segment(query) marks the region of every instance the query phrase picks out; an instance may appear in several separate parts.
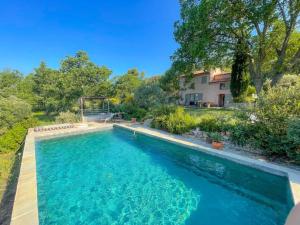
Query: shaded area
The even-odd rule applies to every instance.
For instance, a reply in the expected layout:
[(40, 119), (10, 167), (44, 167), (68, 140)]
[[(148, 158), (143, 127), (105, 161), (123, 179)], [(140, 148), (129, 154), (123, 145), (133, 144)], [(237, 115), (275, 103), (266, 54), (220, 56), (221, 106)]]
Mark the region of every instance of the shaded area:
[(9, 225), (10, 223), (13, 207), (16, 192), (19, 174), (20, 172), (21, 161), (22, 157), (23, 149), (24, 144), (22, 144), (19, 150), (16, 152), (14, 162), (12, 167), (10, 173), (11, 174), (2, 197), (0, 205), (0, 224), (3, 225)]

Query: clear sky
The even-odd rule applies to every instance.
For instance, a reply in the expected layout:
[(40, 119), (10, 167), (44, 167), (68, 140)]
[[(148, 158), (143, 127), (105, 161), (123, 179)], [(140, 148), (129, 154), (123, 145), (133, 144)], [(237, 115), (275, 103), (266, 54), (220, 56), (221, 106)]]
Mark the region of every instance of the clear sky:
[(178, 0), (17, 0), (0, 0), (0, 69), (10, 68), (18, 70), (26, 74), (30, 72), (43, 60), (52, 68), (58, 68), (60, 60), (65, 56), (74, 54), (78, 50), (87, 51), (92, 61), (100, 65), (105, 65), (112, 69), (115, 76), (125, 73), (130, 68), (136, 68), (146, 72), (147, 76), (165, 73), (171, 64), (170, 57), (177, 47), (173, 37), (174, 22), (179, 19), (179, 5)]

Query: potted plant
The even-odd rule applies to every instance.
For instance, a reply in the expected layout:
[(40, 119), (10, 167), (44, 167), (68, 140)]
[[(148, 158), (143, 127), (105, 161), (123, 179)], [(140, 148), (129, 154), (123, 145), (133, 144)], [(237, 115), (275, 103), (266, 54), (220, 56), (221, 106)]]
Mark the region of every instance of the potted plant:
[(222, 135), (220, 133), (214, 132), (216, 133), (209, 133), (209, 137), (212, 141), (212, 147), (215, 149), (223, 149), (224, 146), (223, 139)]

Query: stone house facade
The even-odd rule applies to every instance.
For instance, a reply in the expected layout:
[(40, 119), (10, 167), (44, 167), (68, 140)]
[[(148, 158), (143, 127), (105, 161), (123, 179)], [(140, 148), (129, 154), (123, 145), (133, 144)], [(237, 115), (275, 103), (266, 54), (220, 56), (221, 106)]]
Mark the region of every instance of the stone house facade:
[(180, 89), (179, 93), (180, 97), (179, 104), (189, 106), (192, 105), (206, 105), (223, 107), (232, 102), (232, 96), (230, 90), (230, 82), (231, 74), (227, 72), (222, 71), (219, 69), (208, 71), (198, 71), (194, 72), (193, 78), (188, 78), (184, 75), (180, 77)]

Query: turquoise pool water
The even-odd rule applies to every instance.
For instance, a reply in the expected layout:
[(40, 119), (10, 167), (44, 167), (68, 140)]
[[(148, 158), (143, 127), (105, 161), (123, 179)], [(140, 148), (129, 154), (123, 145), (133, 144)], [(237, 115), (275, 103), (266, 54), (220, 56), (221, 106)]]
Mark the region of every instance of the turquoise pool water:
[(273, 175), (223, 159), (142, 135), (138, 134), (134, 136), (131, 132), (117, 128), (110, 130), (87, 134), (39, 141), (36, 144), (39, 218), (41, 225), (74, 225), (85, 224), (94, 225), (98, 224), (103, 225), (123, 224), (138, 225), (150, 224), (157, 225), (185, 224), (214, 225), (279, 225), (283, 224), (292, 204), (287, 178)]

